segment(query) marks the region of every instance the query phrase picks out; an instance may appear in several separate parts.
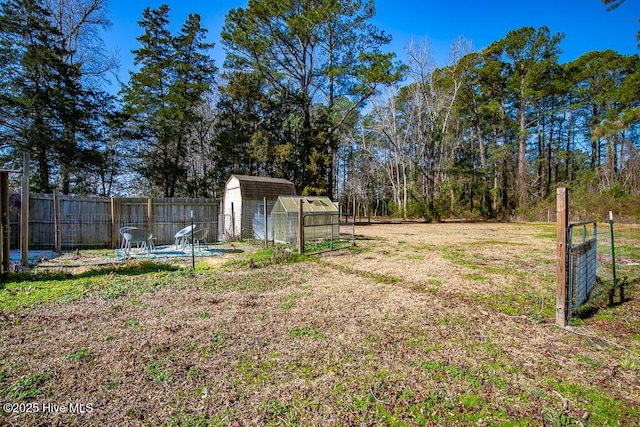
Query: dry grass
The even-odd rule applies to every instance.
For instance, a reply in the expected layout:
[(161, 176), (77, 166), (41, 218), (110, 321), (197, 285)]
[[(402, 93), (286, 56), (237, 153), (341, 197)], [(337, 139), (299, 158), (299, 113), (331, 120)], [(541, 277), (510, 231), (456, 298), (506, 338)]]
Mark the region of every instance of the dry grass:
[[(640, 310), (636, 285), (626, 290), (630, 300), (616, 307), (594, 307), (595, 314), (578, 322), (572, 333), (553, 326), (555, 241), (549, 237), (549, 226), (489, 224), (413, 224), (358, 227), (358, 248), (329, 253), (296, 263), (249, 268), (241, 264), (202, 266), (194, 273), (181, 270), (112, 277), (90, 288), (78, 301), (42, 303), (30, 309), (5, 310), (1, 315), (0, 373), (3, 402), (90, 403), (93, 411), (83, 414), (3, 414), (0, 423), (20, 425), (492, 425), (634, 425), (640, 417)], [(127, 284), (118, 292), (106, 292), (121, 282)]]

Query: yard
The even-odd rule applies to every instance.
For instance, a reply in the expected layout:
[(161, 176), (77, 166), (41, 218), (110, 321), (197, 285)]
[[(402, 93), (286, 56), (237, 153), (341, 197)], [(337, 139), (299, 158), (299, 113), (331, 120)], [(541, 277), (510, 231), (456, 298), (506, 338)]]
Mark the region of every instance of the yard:
[[(195, 271), (187, 264), (140, 260), (127, 263), (95, 262), (106, 253), (92, 252), (65, 255), (50, 265), (51, 270), (15, 275), (0, 285), (0, 401), (4, 402), (0, 424), (29, 425), (164, 425), (179, 426), (320, 425), (515, 425), (640, 425), (640, 307), (637, 274), (627, 286), (625, 302), (610, 307), (602, 295), (566, 331), (555, 326), (555, 225), (543, 224), (411, 224), (358, 225), (356, 248), (302, 257), (280, 249), (266, 251), (242, 242), (222, 258), (198, 259)], [(639, 267), (631, 265), (627, 271), (639, 273)]]

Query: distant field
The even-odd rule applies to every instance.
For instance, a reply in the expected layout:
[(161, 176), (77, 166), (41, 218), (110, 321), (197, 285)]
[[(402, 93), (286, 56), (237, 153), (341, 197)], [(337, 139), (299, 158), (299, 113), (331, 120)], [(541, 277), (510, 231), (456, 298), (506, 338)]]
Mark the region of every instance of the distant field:
[[(109, 264), (109, 252), (90, 252), (64, 255), (50, 265), (55, 271), (13, 276), (0, 285), (0, 401), (11, 404), (0, 416), (0, 424), (30, 425), (313, 426), (359, 425), (562, 426), (640, 425), (640, 307), (637, 275), (628, 279), (625, 302), (609, 307), (600, 287), (594, 301), (567, 331), (555, 326), (555, 226), (542, 224), (412, 224), (357, 226), (357, 247), (303, 258), (280, 249), (267, 251), (239, 243), (237, 252), (221, 258), (198, 261), (195, 273), (185, 265), (143, 261)], [(52, 404), (69, 408), (73, 413), (54, 413)], [(632, 275), (640, 271), (627, 259)], [(30, 408), (39, 412), (17, 413)]]

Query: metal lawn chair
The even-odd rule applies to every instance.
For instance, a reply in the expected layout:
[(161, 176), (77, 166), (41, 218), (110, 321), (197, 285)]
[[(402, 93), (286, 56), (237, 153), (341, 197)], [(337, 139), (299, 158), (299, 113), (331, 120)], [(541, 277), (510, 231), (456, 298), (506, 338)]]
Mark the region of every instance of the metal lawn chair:
[(120, 229), (120, 233), (122, 237), (121, 249), (123, 250), (125, 256), (129, 256), (134, 243), (139, 250), (145, 250), (148, 254), (156, 248), (153, 242), (153, 235), (150, 231), (136, 227), (130, 226), (125, 226)]
[(175, 249), (183, 249), (190, 244), (190, 240), (197, 225), (191, 225), (182, 229), (175, 234), (174, 239), (174, 245)]

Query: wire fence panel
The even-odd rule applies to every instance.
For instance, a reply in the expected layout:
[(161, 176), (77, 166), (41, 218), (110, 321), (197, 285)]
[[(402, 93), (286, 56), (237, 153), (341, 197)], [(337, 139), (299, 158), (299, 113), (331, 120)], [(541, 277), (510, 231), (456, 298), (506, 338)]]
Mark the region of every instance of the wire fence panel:
[[(584, 222), (570, 225), (567, 231), (567, 308), (569, 317), (575, 314), (582, 305), (591, 300), (596, 300), (603, 296), (605, 292), (609, 292), (609, 300), (611, 304), (616, 285), (620, 288), (626, 284), (640, 283), (640, 225), (632, 222), (613, 222), (613, 233), (611, 223)], [(619, 221), (625, 218), (615, 218)], [(615, 266), (615, 281), (614, 278), (614, 264)]]
[[(569, 225), (568, 232), (567, 246), (568, 256), (568, 291), (569, 315), (573, 314), (583, 304), (587, 301), (597, 282), (597, 259), (596, 255), (597, 249), (597, 226), (595, 222), (588, 222)], [(574, 242), (579, 239), (579, 243)]]
[[(617, 218), (614, 224), (614, 237), (616, 261), (616, 274), (618, 281), (623, 280), (631, 283), (640, 280), (640, 224), (636, 224), (632, 222), (617, 222), (625, 219)], [(612, 245), (610, 224), (601, 224), (598, 228), (598, 246), (597, 250), (598, 276), (602, 281), (609, 283), (613, 283), (613, 268)]]

